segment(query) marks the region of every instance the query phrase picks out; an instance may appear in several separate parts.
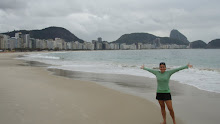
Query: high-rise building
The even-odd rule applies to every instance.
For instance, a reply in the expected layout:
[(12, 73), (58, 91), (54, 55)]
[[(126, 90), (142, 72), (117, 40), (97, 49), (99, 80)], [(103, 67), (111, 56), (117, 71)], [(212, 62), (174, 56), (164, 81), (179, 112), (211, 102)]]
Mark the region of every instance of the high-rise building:
[(0, 49), (6, 49), (10, 48), (9, 38), (11, 38), (7, 35), (0, 34)]
[(56, 47), (60, 49), (60, 50), (65, 49), (64, 43), (65, 41), (63, 39), (59, 38), (55, 38), (56, 46)]
[(3, 36), (4, 35), (0, 34), (0, 50), (3, 49), (4, 49), (4, 47)]
[(153, 43), (155, 47), (156, 48), (160, 48), (161, 44), (160, 42), (160, 38), (156, 38), (153, 42)]
[(31, 47), (28, 48), (36, 49), (36, 39), (32, 38), (30, 38), (30, 41), (31, 45), (29, 44)]
[(98, 39), (98, 42), (102, 42), (102, 38), (100, 36)]
[(30, 39), (30, 35), (29, 34), (25, 34), (24, 37), (24, 46), (25, 48), (29, 48)]
[(16, 39), (21, 38), (21, 34), (23, 34), (21, 32), (17, 32), (16, 34), (15, 32), (15, 37)]

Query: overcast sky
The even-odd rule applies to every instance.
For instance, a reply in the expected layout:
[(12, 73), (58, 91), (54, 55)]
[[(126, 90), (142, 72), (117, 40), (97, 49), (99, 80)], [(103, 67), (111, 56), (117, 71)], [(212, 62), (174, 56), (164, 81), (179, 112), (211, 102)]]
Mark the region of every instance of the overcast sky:
[(99, 37), (110, 42), (118, 39), (121, 35), (129, 33), (141, 32), (155, 34), (153, 35), (164, 37), (169, 37), (171, 29), (177, 29), (187, 37), (189, 41), (202, 40), (208, 43), (210, 41), (214, 39), (220, 38), (220, 0), (0, 0), (0, 33), (9, 31), (26, 29), (24, 30), (41, 29), (51, 26), (56, 26), (65, 28), (83, 40), (90, 41)]

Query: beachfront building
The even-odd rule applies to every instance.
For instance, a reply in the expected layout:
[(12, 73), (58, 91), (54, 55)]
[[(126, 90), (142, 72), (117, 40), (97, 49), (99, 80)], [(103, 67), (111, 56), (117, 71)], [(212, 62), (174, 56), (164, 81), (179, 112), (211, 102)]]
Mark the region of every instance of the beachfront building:
[(36, 49), (40, 49), (41, 47), (41, 42), (43, 42), (39, 39), (36, 39)]
[(97, 45), (96, 49), (97, 47), (97, 50), (103, 50), (103, 44), (101, 42), (97, 42), (96, 46)]
[(73, 48), (73, 42), (67, 42), (67, 45), (66, 49), (68, 50), (72, 50)]
[(36, 49), (36, 39), (32, 38), (30, 38), (30, 40), (31, 46), (29, 43), (30, 47), (28, 48), (35, 49)]
[(52, 39), (48, 39), (50, 40), (47, 40), (47, 47), (49, 50), (53, 50), (54, 48), (54, 42), (56, 42)]
[(7, 35), (0, 34), (0, 48), (1, 50), (10, 49), (9, 38), (11, 38)]
[(47, 44), (47, 49), (51, 50), (55, 49), (54, 48), (55, 41), (52, 39), (48, 39), (50, 40), (46, 40)]
[(100, 37), (96, 40), (92, 40), (92, 42), (85, 42), (81, 43), (77, 41), (67, 42), (60, 38), (55, 38), (55, 40), (51, 39), (46, 39), (48, 40), (42, 39), (38, 39), (30, 38), (30, 34), (22, 34), (18, 32), (19, 33), (15, 33), (15, 37), (10, 37), (6, 35), (0, 34), (0, 49), (4, 49), (2, 50), (8, 49), (12, 50), (14, 49), (16, 50), (18, 48), (27, 50), (29, 50), (25, 48), (29, 48), (35, 50), (41, 50), (45, 49), (54, 50), (132, 50), (151, 49), (185, 49), (190, 47), (186, 45), (168, 44), (161, 44), (159, 38), (155, 39), (152, 44), (135, 43), (130, 45), (125, 43), (121, 44), (117, 43), (110, 43), (106, 41), (102, 41), (102, 38)]
[(80, 50), (84, 49), (83, 48), (83, 44), (77, 41), (76, 40), (73, 44), (73, 49)]
[(64, 41), (63, 44), (63, 50), (67, 50), (67, 42)]
[(98, 37), (98, 42), (102, 43), (100, 42), (102, 42), (102, 38), (100, 37)]
[(4, 49), (5, 47), (4, 48), (3, 36), (4, 35), (0, 34), (0, 50)]
[(153, 40), (153, 44), (155, 48), (160, 48), (161, 45), (160, 38), (155, 38), (157, 39)]
[(10, 43), (11, 49), (18, 48), (28, 48), (29, 46), (30, 39), (30, 35), (28, 34), (23, 34), (20, 32), (16, 33), (15, 32), (15, 37), (11, 37), (10, 39)]
[(77, 49), (77, 45), (76, 42), (73, 42), (72, 44), (72, 48), (75, 49)]
[(120, 48), (120, 47), (119, 43), (110, 43), (110, 50), (119, 50)]
[(141, 47), (141, 49), (151, 49), (155, 48), (154, 45), (150, 44), (142, 44)]
[(24, 41), (26, 49), (27, 48), (29, 48), (30, 40), (30, 34), (25, 34), (24, 37)]
[(32, 49), (32, 42), (31, 37), (28, 42), (28, 44), (27, 48)]
[(136, 50), (137, 48), (136, 44), (132, 44), (129, 46), (130, 50)]
[(16, 48), (20, 48), (20, 38), (16, 39), (18, 38), (12, 37), (10, 39), (9, 37), (8, 43), (9, 49), (12, 50)]
[(17, 32), (16, 34), (15, 32), (15, 38), (21, 38), (21, 34), (23, 34), (21, 32)]
[(163, 49), (186, 49), (187, 47), (187, 45), (180, 45), (172, 44), (168, 44), (166, 45), (161, 45), (160, 48)]
[(124, 42), (123, 44), (120, 44), (120, 48), (121, 50), (125, 50), (128, 49), (128, 44), (127, 46)]
[(29, 34), (24, 34), (22, 35), (22, 39), (23, 43), (22, 41), (23, 45), (22, 43), (23, 48), (29, 48), (30, 36)]
[(83, 49), (83, 44), (77, 41), (78, 43), (77, 42), (78, 46), (78, 49), (81, 50)]
[(102, 46), (103, 50), (110, 50), (110, 48), (111, 48), (109, 43), (106, 41), (105, 41), (101, 44), (104, 44)]
[(11, 51), (12, 50), (20, 48), (23, 48), (24, 46), (23, 42), (21, 41), (25, 41), (29, 42), (27, 39), (28, 39), (26, 34), (26, 38), (26, 40), (24, 37), (25, 35), (23, 35), (19, 32), (17, 33), (15, 33), (15, 37), (10, 37), (8, 43), (8, 47)]
[(5, 49), (5, 45), (4, 36), (3, 34), (0, 34), (0, 50), (4, 50)]
[(49, 47), (47, 45), (47, 41), (45, 40), (41, 40), (40, 47), (40, 49), (47, 49)]
[(136, 49), (139, 49), (140, 50), (142, 45), (144, 44), (141, 43), (136, 43)]
[(64, 44), (65, 41), (63, 39), (59, 38), (55, 38), (55, 41), (54, 48), (58, 48), (60, 50), (67, 49), (65, 47), (67, 46), (65, 45)]
[(103, 48), (102, 42), (97, 41), (93, 41), (94, 46), (94, 50), (102, 50)]
[(94, 50), (106, 50), (110, 49), (109, 43), (106, 41), (102, 41), (102, 38), (100, 37), (96, 40), (92, 40), (92, 42), (94, 45)]
[(136, 45), (134, 44), (128, 45), (124, 43), (122, 44), (120, 44), (120, 49), (123, 50), (136, 50)]
[(94, 50), (94, 44), (90, 42), (84, 42), (83, 45), (83, 49), (86, 50)]

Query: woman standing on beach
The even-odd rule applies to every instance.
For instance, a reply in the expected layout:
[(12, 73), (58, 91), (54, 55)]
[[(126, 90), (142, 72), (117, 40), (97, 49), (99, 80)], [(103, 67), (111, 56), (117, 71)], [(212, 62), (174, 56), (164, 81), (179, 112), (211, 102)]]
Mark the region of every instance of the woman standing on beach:
[(140, 68), (148, 71), (152, 73), (156, 76), (157, 80), (157, 92), (156, 99), (157, 99), (159, 103), (161, 108), (161, 112), (163, 117), (163, 122), (160, 124), (166, 124), (166, 118), (165, 103), (167, 107), (173, 120), (173, 123), (176, 124), (174, 111), (172, 105), (172, 100), (170, 92), (169, 83), (169, 82), (171, 75), (178, 71), (185, 69), (191, 68), (193, 66), (189, 64), (185, 66), (175, 69), (167, 71), (166, 70), (166, 64), (163, 62), (162, 61), (159, 65), (160, 71), (154, 70), (144, 67), (144, 65), (140, 66), (142, 67)]

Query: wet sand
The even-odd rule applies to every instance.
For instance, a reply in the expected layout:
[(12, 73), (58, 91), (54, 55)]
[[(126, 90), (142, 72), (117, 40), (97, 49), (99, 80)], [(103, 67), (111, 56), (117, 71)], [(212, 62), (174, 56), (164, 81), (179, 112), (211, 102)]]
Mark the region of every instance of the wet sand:
[[(71, 124), (147, 124), (145, 123), (154, 124), (158, 124), (161, 120), (160, 108), (155, 104), (149, 100), (110, 89), (92, 82), (86, 81), (75, 80), (62, 76), (51, 75), (44, 66), (32, 66), (33, 62), (26, 63), (25, 61), (13, 59), (15, 57), (27, 53), (4, 53), (0, 55), (0, 96), (0, 123), (3, 124)], [(171, 123), (170, 117), (167, 122)], [(181, 123), (179, 119), (177, 123)]]
[[(220, 94), (201, 90), (192, 86), (182, 84), (178, 82), (174, 81), (170, 81), (170, 87), (173, 101), (173, 105), (176, 117), (186, 124), (218, 124), (220, 121), (219, 114), (220, 116)], [(107, 87), (118, 90), (125, 93), (135, 95), (149, 100), (153, 102), (160, 107), (155, 98), (156, 94), (156, 79), (154, 79), (129, 75), (111, 74), (103, 74), (83, 72), (73, 71), (69, 71), (60, 69), (56, 69), (50, 68), (52, 69), (47, 69), (53, 74), (58, 76), (62, 76), (74, 79), (81, 80), (92, 81)], [(166, 115), (169, 116), (169, 113)]]

